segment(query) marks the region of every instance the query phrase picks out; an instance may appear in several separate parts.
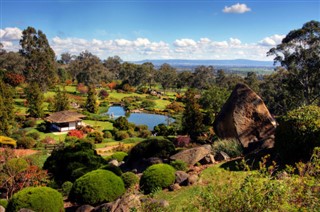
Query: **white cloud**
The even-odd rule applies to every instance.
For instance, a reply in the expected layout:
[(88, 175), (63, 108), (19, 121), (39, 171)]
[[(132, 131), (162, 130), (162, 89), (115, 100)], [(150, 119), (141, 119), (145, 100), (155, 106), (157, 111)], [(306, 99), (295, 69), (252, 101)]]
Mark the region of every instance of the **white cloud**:
[(241, 41), (239, 39), (235, 38), (230, 38), (229, 40), (229, 44), (235, 46), (242, 44), (241, 43)]
[(251, 11), (251, 10), (246, 4), (242, 4), (239, 3), (235, 4), (229, 7), (227, 6), (224, 7), (223, 12), (226, 13), (235, 13), (240, 14), (245, 13)]
[(0, 30), (0, 36), (1, 40), (10, 41), (17, 41), (21, 39), (22, 34), (22, 30), (19, 30), (21, 29), (15, 27), (13, 28), (7, 27), (9, 28), (1, 29)]
[(173, 44), (174, 46), (179, 47), (193, 47), (197, 45), (197, 44), (194, 40), (190, 39), (177, 39)]
[(259, 41), (259, 44), (263, 46), (275, 46), (281, 43), (283, 38), (286, 36), (284, 35), (280, 35), (276, 34), (271, 36), (270, 36), (263, 39), (264, 40)]
[[(135, 39), (124, 39), (119, 36), (119, 39), (110, 40), (92, 39), (86, 39), (74, 37), (65, 38), (57, 36), (48, 41), (59, 59), (61, 53), (66, 52), (76, 55), (86, 50), (96, 55), (102, 59), (105, 59), (110, 56), (118, 55), (124, 60), (130, 61), (148, 59), (228, 59), (238, 59), (269, 60), (273, 58), (266, 58), (266, 52), (272, 47), (280, 43), (284, 36), (276, 34), (259, 40), (254, 43), (243, 43), (240, 39), (233, 37), (223, 40), (216, 40), (212, 38), (203, 37), (197, 40), (189, 38), (178, 38), (170, 43), (162, 41), (154, 41), (148, 38), (143, 37), (139, 37)], [(20, 37), (18, 39), (19, 32), (22, 31), (17, 28), (4, 29), (0, 29), (1, 35), (1, 41), (7, 51), (18, 51), (20, 47), (18, 41)]]

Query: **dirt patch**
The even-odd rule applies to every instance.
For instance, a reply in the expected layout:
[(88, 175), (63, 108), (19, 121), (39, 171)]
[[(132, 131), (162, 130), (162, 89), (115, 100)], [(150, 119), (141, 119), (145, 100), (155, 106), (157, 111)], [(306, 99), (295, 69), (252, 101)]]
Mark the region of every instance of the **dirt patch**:
[[(14, 149), (13, 151), (15, 156), (20, 157), (26, 156), (34, 154), (38, 152), (37, 150), (27, 149)], [(4, 148), (0, 148), (0, 155), (4, 150)]]

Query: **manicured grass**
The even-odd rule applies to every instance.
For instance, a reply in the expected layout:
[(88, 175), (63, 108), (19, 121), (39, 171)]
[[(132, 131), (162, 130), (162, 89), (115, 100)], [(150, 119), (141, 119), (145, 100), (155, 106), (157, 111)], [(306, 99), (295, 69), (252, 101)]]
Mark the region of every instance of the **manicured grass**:
[(113, 124), (110, 122), (99, 121), (87, 120), (83, 120), (84, 123), (92, 126), (96, 129), (101, 131), (106, 129), (107, 130), (112, 130), (113, 128)]
[(119, 93), (115, 91), (113, 91), (109, 93), (108, 99), (112, 99), (116, 100), (120, 102), (122, 98), (127, 97), (137, 96), (141, 97), (145, 97), (148, 95), (144, 94), (130, 93)]
[(154, 100), (156, 104), (155, 108), (157, 109), (161, 109), (162, 110), (166, 108), (166, 106), (170, 104), (171, 102), (167, 100), (159, 99), (158, 100)]

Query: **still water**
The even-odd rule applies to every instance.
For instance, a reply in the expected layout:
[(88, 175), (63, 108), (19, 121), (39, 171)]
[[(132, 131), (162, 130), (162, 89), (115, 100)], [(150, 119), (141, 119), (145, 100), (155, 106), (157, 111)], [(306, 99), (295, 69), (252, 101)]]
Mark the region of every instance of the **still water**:
[[(168, 124), (168, 120), (171, 124), (174, 120), (174, 119), (167, 117), (169, 116), (155, 114), (141, 113), (130, 113), (128, 118), (127, 116), (128, 121), (133, 123), (137, 125), (147, 125), (149, 130), (153, 130), (154, 126), (156, 126), (161, 123), (166, 124)], [(126, 116), (124, 108), (120, 106), (111, 106), (108, 111), (107, 114), (114, 118), (115, 119), (121, 116)]]

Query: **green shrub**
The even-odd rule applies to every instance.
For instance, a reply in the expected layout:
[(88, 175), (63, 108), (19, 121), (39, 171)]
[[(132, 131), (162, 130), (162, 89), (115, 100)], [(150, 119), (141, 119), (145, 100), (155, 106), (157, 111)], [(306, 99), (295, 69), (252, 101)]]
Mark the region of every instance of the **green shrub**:
[(9, 146), (15, 148), (16, 148), (17, 144), (17, 143), (14, 139), (4, 136), (0, 136), (0, 146)]
[(128, 162), (133, 162), (140, 159), (144, 158), (157, 157), (164, 158), (168, 158), (169, 156), (175, 152), (175, 148), (172, 142), (166, 139), (162, 138), (152, 138), (148, 139), (145, 139), (147, 140), (141, 142), (132, 148), (129, 154), (128, 158)]
[(89, 139), (93, 139), (94, 141), (94, 143), (102, 143), (103, 139), (103, 137), (100, 132), (96, 131), (88, 133), (87, 138)]
[(115, 159), (119, 162), (123, 161), (125, 157), (126, 157), (129, 155), (125, 152), (124, 152), (118, 151), (120, 152), (116, 152), (111, 155), (107, 157), (104, 158), (108, 161), (112, 161), (111, 160)]
[[(82, 167), (76, 168), (78, 166), (74, 165), (78, 163), (72, 163), (74, 164), (70, 164), (68, 168), (71, 170), (73, 170), (70, 177), (70, 180), (73, 182), (77, 179), (89, 172), (93, 170), (95, 170), (89, 167), (83, 167), (82, 164), (78, 164)], [(73, 165), (75, 166), (72, 166)]]
[(40, 134), (37, 132), (30, 132), (32, 133), (28, 133), (27, 136), (33, 138), (34, 140), (38, 140), (40, 138)]
[(120, 168), (120, 167), (112, 165), (113, 164), (108, 164), (103, 166), (99, 169), (107, 170), (112, 172), (118, 176), (121, 176), (123, 173), (121, 169)]
[(23, 128), (34, 127), (36, 124), (36, 119), (32, 118), (28, 118), (23, 124)]
[(113, 173), (109, 171), (99, 169), (86, 174), (75, 181), (69, 195), (69, 199), (80, 204), (89, 204), (94, 205), (105, 202), (109, 202), (113, 201), (123, 194), (125, 190), (124, 184), (121, 178), (117, 176)]
[(4, 207), (6, 209), (8, 204), (8, 200), (6, 199), (0, 199), (0, 205)]
[(115, 120), (113, 126), (114, 127), (120, 130), (128, 130), (129, 128), (129, 123), (127, 119), (125, 117), (121, 116)]
[(175, 161), (171, 161), (170, 164), (171, 166), (175, 168), (175, 170), (186, 171), (188, 168), (187, 164), (183, 161), (181, 160), (173, 160)]
[(217, 153), (221, 151), (225, 152), (226, 153), (232, 158), (238, 157), (242, 155), (243, 153), (243, 148), (241, 144), (238, 140), (234, 139), (226, 139), (222, 140), (217, 140), (212, 144), (213, 153)]
[(124, 183), (125, 187), (126, 188), (130, 188), (137, 184), (139, 181), (139, 177), (135, 174), (132, 172), (126, 172), (122, 174), (121, 177)]
[(147, 138), (151, 136), (151, 131), (147, 130), (141, 130), (140, 132), (139, 130), (139, 133), (138, 137), (145, 138)]
[(165, 188), (169, 186), (174, 183), (175, 179), (175, 169), (171, 166), (167, 164), (156, 164), (149, 167), (144, 171), (142, 176), (140, 180), (140, 188), (145, 192), (143, 193), (148, 194), (154, 192), (155, 190)]
[(78, 138), (74, 136), (66, 136), (65, 138), (65, 142), (68, 143), (73, 143), (73, 144), (77, 142), (78, 140)]
[(63, 196), (68, 196), (72, 188), (73, 184), (72, 182), (68, 181), (67, 181), (63, 183), (61, 187), (62, 192)]
[(320, 107), (316, 106), (306, 106), (289, 112), (279, 120), (279, 125), (276, 130), (275, 148), (282, 162), (287, 163), (298, 162), (296, 161), (302, 160), (306, 161), (310, 159), (312, 152), (315, 147), (320, 146)]
[(115, 134), (115, 139), (116, 141), (120, 141), (126, 139), (130, 137), (127, 131), (116, 131)]
[(48, 187), (28, 187), (13, 195), (13, 196), (9, 201), (7, 208), (8, 212), (14, 211), (18, 211), (23, 208), (31, 209), (31, 210), (35, 211), (58, 212), (64, 211), (63, 199), (61, 194), (58, 191)]
[(87, 142), (77, 142), (77, 143), (65, 147), (61, 149), (54, 150), (44, 163), (44, 169), (47, 169), (49, 173), (53, 176), (57, 183), (61, 184), (66, 181), (73, 181), (75, 178), (71, 176), (76, 169), (81, 168), (88, 168), (81, 171), (93, 170), (98, 168), (102, 165), (107, 163), (100, 155), (98, 155), (93, 145)]
[(103, 134), (103, 138), (112, 138), (113, 136), (111, 132), (109, 131), (104, 131)]
[(8, 173), (12, 176), (13, 176), (23, 171), (29, 167), (29, 165), (27, 161), (25, 159), (21, 158), (13, 158), (9, 160), (4, 164), (3, 169), (7, 173)]
[(21, 137), (21, 138), (17, 140), (17, 146), (20, 148), (29, 149), (33, 148), (36, 144), (36, 142), (32, 137), (24, 136), (26, 137)]

